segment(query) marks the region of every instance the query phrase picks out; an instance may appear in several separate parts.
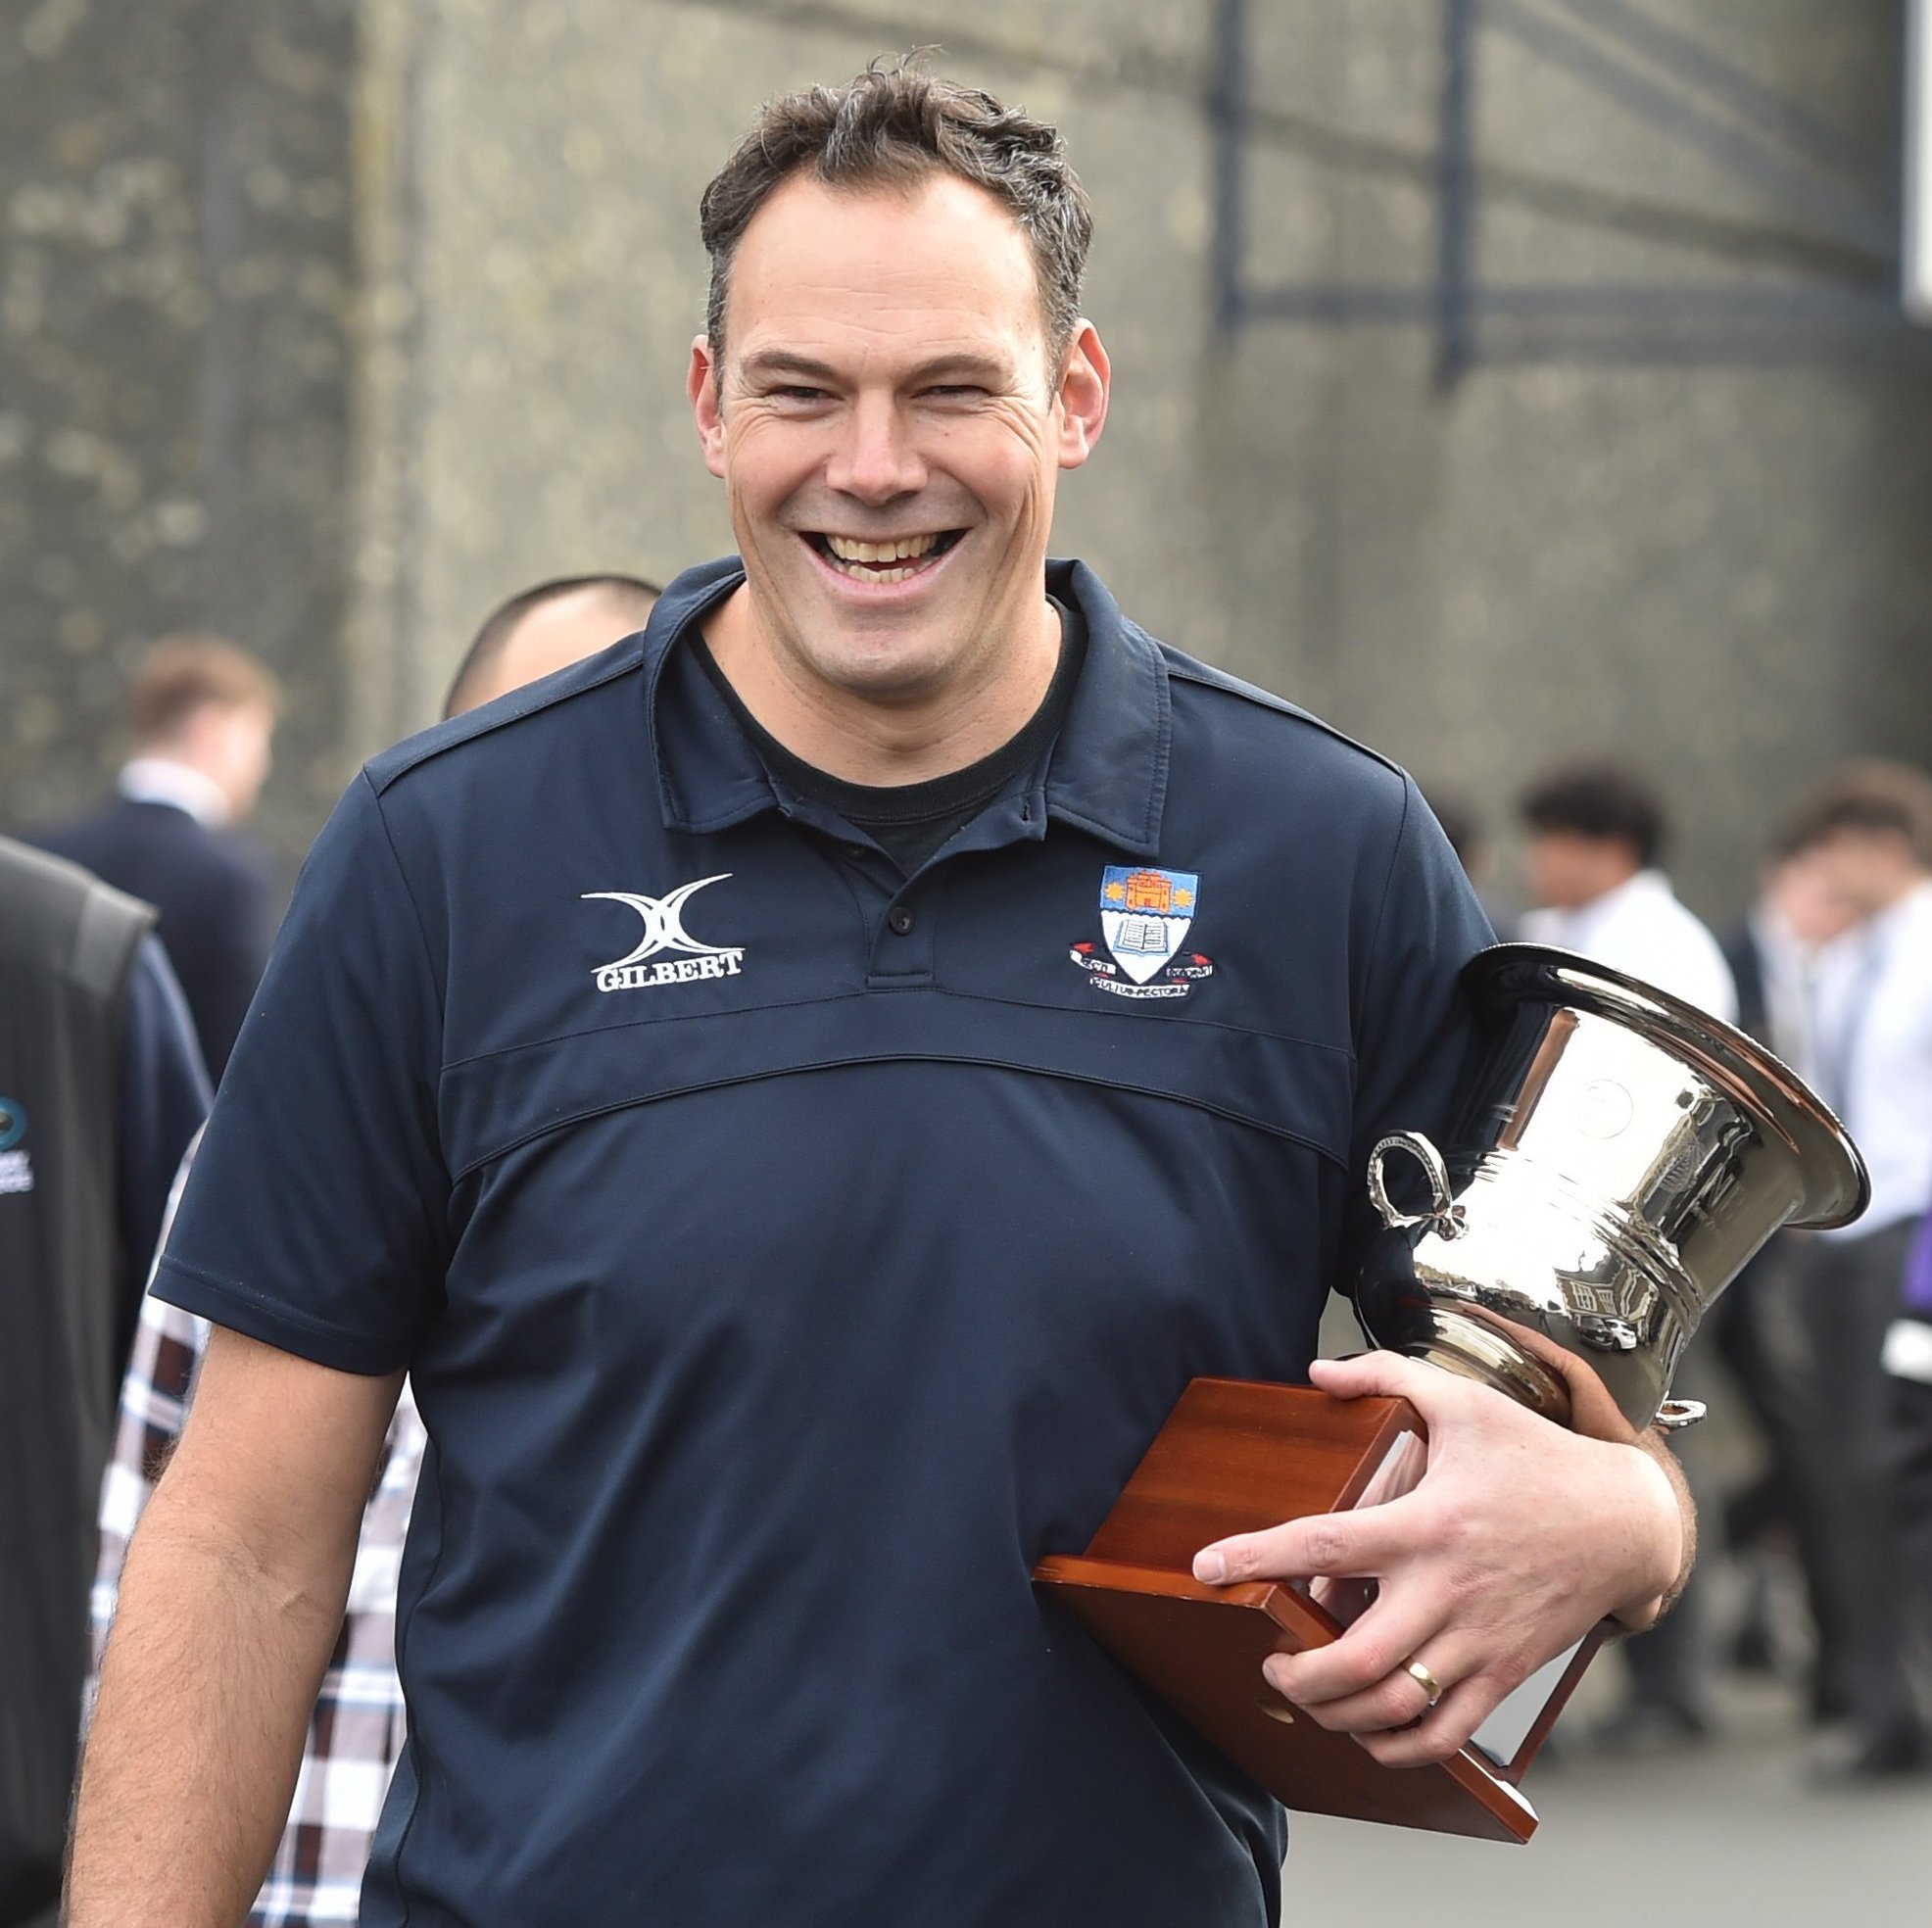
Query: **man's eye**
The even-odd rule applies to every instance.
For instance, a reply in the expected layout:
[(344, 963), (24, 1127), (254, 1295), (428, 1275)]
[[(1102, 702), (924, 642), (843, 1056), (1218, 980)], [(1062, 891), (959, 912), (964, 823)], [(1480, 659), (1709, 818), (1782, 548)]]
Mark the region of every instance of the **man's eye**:
[(982, 387), (972, 384), (949, 384), (931, 387), (925, 393), (929, 399), (944, 402), (973, 400), (983, 396), (986, 392)]
[(822, 389), (805, 386), (785, 386), (772, 391), (775, 398), (789, 403), (809, 404), (825, 400), (828, 392)]

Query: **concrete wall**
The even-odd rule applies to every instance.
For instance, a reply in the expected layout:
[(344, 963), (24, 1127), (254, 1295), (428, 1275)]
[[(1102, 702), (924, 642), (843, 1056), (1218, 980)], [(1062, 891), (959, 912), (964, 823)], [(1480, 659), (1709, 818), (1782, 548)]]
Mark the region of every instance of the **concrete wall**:
[[(1215, 325), (1209, 1), (1066, 0), (1051, 10), (1005, 0), (361, 0), (352, 143), (336, 145), (353, 217), (305, 229), (314, 259), (355, 267), (359, 298), (330, 340), (356, 344), (343, 408), (321, 372), (304, 372), (289, 402), (298, 483), (271, 438), (251, 443), (241, 473), (269, 500), (313, 502), (311, 556), (288, 581), (285, 517), (253, 574), (196, 571), (194, 545), (122, 566), (93, 660), (163, 608), (208, 607), (317, 671), (302, 725), (316, 783), (280, 792), (287, 835), (349, 756), (427, 718), (477, 617), (536, 577), (606, 566), (661, 575), (730, 546), (718, 486), (701, 469), (681, 395), (687, 347), (702, 309), (697, 195), (759, 98), (921, 40), (945, 43), (941, 65), (1061, 120), (1099, 212), (1088, 302), (1116, 359), (1117, 410), (1095, 462), (1067, 483), (1057, 547), (1096, 562), (1134, 612), (1172, 639), (1309, 703), (1501, 819), (1523, 776), (1561, 755), (1617, 748), (1664, 780), (1684, 821), (1679, 871), (1714, 914), (1735, 906), (1763, 817), (1832, 758), (1869, 748), (1932, 757), (1925, 621), (1931, 576), (1932, 374), (1834, 354), (1781, 366), (1744, 340), (1710, 365), (1606, 365), (1587, 335), (1523, 361), (1486, 360), (1442, 390), (1424, 326)], [(1480, 42), (1480, 272), (1487, 283), (1577, 277), (1825, 285), (1883, 279), (1875, 253), (1807, 208), (1688, 148), (1492, 29)], [(1263, 282), (1343, 276), (1423, 285), (1434, 260), (1434, 112), (1441, 8), (1429, 0), (1272, 0), (1255, 14), (1252, 272)], [(1644, 0), (1644, 5), (1846, 129), (1857, 153), (1839, 199), (1885, 227), (1898, 10), (1877, 0)], [(55, 583), (20, 618), (41, 719), (1, 753), (8, 800), (72, 791), (100, 706), (85, 655), (58, 640), (73, 592)], [(179, 377), (219, 362), (187, 308), (152, 340), (100, 339), (89, 365), (161, 358)], [(298, 15), (340, 57), (343, 22), (322, 0), (164, 0), (141, 18)], [(212, 529), (207, 464), (180, 395), (151, 431)], [(187, 80), (147, 60), (178, 176), (194, 168)], [(32, 577), (13, 496), (0, 497), (0, 587)], [(77, 481), (32, 527), (71, 549), (93, 500)], [(50, 383), (27, 433), (49, 433), (79, 398)], [(194, 281), (194, 207), (183, 196), (177, 273)], [(1557, 0), (1519, 0), (1523, 12), (1574, 20)], [(104, 270), (75, 257), (76, 303)], [(53, 129), (0, 135), (38, 155)], [(285, 325), (312, 313), (282, 288)]]
[(119, 755), (119, 693), (125, 669), (154, 636), (180, 627), (214, 627), (260, 651), (289, 685), (292, 706), (264, 826), (287, 851), (302, 847), (339, 785), (345, 680), (342, 660), (353, 298), (349, 92), (355, 45), (354, 0), (22, 0), (0, 25), (0, 825), (46, 819), (80, 807), (108, 778)]

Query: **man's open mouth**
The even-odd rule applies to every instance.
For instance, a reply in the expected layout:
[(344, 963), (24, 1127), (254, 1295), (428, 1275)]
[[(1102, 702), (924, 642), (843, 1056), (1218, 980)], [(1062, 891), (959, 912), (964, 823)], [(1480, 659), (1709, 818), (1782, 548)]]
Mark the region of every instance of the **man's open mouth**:
[(833, 568), (854, 580), (885, 584), (903, 582), (933, 566), (965, 533), (958, 529), (878, 541), (870, 541), (812, 532), (804, 538)]

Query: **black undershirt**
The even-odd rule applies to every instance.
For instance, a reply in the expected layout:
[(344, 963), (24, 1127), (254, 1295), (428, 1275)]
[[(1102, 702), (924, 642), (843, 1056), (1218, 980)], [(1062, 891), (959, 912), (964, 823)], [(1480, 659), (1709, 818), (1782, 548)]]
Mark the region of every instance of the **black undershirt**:
[(804, 762), (765, 730), (749, 711), (716, 662), (701, 635), (692, 639), (698, 659), (744, 729), (772, 775), (867, 835), (909, 876), (978, 814), (1057, 737), (1069, 709), (1085, 656), (1087, 633), (1077, 609), (1050, 598), (1061, 619), (1062, 637), (1058, 663), (1046, 695), (1030, 720), (1005, 745), (966, 767), (921, 782), (898, 786), (863, 786), (841, 779)]

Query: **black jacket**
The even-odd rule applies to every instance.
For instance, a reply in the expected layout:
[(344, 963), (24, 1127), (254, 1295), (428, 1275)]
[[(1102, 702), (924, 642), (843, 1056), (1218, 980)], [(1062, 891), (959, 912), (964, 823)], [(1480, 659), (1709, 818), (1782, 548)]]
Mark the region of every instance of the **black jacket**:
[(276, 891), (266, 864), (250, 842), (232, 833), (209, 829), (172, 804), (117, 799), (101, 812), (72, 825), (30, 837), (37, 846), (80, 864), (108, 883), (156, 906), (160, 913), (158, 932), (187, 999), (211, 1078), (218, 1080), (264, 968), (274, 932)]
[(118, 1079), (127, 983), (153, 912), (72, 869), (0, 839), (0, 1348), (8, 1388), (0, 1403), (0, 1922), (37, 1922), (58, 1897), (60, 1856), (83, 1673), (96, 1502), (115, 1408), (118, 1158), (116, 1140)]

